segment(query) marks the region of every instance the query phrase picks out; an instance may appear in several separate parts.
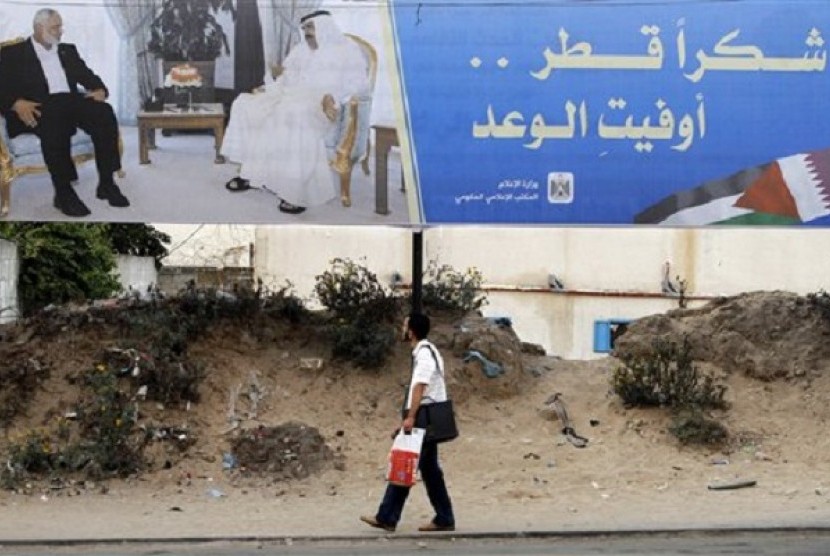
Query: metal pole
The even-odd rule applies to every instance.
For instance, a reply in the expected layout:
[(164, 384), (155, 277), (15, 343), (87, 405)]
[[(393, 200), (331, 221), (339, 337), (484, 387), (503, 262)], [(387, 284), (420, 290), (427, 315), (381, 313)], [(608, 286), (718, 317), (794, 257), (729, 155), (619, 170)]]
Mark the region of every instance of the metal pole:
[(412, 240), (412, 311), (418, 313), (422, 312), (423, 259), (423, 236), (421, 230), (413, 232)]

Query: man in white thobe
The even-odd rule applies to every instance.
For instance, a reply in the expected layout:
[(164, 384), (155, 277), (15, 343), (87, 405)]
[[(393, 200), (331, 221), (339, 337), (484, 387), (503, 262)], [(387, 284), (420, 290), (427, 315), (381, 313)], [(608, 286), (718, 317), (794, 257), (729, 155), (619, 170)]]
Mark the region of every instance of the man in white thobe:
[(358, 45), (341, 32), (328, 12), (316, 11), (300, 19), (304, 40), (293, 49), (287, 57), (281, 74), (261, 92), (253, 94), (243, 93), (233, 102), (229, 123), (222, 146), (222, 154), (232, 161), (240, 164), (240, 176), (228, 183), (228, 189), (246, 189), (249, 183), (266, 185), (276, 191), (280, 198), (279, 210), (296, 215), (310, 206), (321, 205), (336, 197), (337, 193), (325, 145), (327, 137), (335, 131), (338, 109), (355, 95), (365, 94), (370, 87), (366, 61)]

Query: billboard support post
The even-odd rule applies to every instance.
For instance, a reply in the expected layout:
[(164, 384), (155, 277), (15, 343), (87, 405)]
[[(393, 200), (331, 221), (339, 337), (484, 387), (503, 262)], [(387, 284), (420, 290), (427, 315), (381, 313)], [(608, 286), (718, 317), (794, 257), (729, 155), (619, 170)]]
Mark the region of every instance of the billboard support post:
[(423, 234), (421, 230), (412, 232), (412, 311), (418, 313), (422, 311), (423, 262)]

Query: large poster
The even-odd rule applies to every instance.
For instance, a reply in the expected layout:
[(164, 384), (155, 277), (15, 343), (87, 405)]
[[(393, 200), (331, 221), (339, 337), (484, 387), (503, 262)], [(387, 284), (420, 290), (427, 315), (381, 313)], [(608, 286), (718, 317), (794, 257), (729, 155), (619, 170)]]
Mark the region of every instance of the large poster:
[(397, 50), (412, 177), (418, 186), (417, 208), (424, 224), (499, 223), (588, 225), (830, 224), (830, 74), (827, 63), (830, 4), (824, 0), (763, 1), (614, 1), (523, 3), (461, 0), (453, 3), (391, 0), (390, 13)]
[[(0, 0), (0, 219), (20, 221), (88, 221), (190, 223), (409, 225), (412, 221), (402, 176), (393, 98), (394, 58), (386, 8), (343, 0), (292, 0), (260, 2), (253, 0), (141, 0), (126, 2), (54, 0), (55, 14), (38, 3)], [(78, 106), (94, 109), (95, 122), (76, 120), (85, 114)], [(43, 153), (44, 138), (51, 149), (51, 169)], [(67, 148), (75, 161), (67, 163)]]
[[(13, 101), (48, 87), (36, 49), (8, 45), (7, 39), (29, 40), (38, 6), (0, 0), (0, 69), (11, 77), (0, 81), (0, 218), (15, 220), (66, 220), (187, 223), (440, 225), (471, 224), (678, 226), (773, 224), (823, 226), (830, 224), (830, 71), (827, 62), (830, 4), (826, 0), (638, 1), (613, 0), (522, 2), (479, 0), (368, 3), (340, 0), (262, 2), (183, 0), (125, 3), (59, 1), (61, 53), (83, 61), (104, 81), (115, 115), (122, 173), (114, 175), (121, 197), (100, 180), (100, 157), (54, 176), (48, 173), (37, 136), (10, 112)], [(176, 34), (188, 28), (202, 44), (200, 59), (172, 59), (167, 45), (192, 44)], [(96, 148), (89, 134), (76, 133), (71, 152), (87, 160)], [(264, 64), (265, 93), (248, 94)], [(310, 47), (307, 27), (316, 22), (320, 50)], [(155, 88), (164, 90), (154, 99), (147, 94)]]

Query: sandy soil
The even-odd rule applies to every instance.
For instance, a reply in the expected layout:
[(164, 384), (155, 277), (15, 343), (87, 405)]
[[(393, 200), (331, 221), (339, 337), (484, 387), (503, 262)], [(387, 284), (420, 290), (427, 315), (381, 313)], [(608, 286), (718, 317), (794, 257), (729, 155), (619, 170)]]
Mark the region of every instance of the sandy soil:
[[(750, 526), (825, 525), (830, 517), (830, 481), (826, 474), (830, 444), (824, 428), (830, 412), (828, 376), (765, 382), (737, 373), (726, 373), (731, 408), (720, 416), (735, 439), (727, 449), (684, 448), (665, 430), (670, 418), (664, 410), (625, 409), (609, 389), (609, 375), (620, 362), (613, 358), (587, 362), (525, 355), (525, 372), (511, 378), (519, 393), (509, 396), (491, 396), (480, 386), (472, 389), (457, 379), (478, 372), (477, 363), (464, 363), (441, 343), (459, 395), (458, 414), (462, 437), (441, 447), (441, 457), (461, 532), (552, 530), (600, 530)], [(393, 361), (382, 371), (360, 371), (326, 361), (322, 369), (302, 369), (301, 358), (321, 356), (318, 341), (299, 338), (266, 343), (215, 333), (192, 347), (192, 356), (208, 361), (208, 372), (200, 404), (167, 410), (167, 419), (198, 431), (198, 441), (184, 457), (167, 454), (172, 466), (125, 481), (108, 481), (106, 494), (99, 485), (51, 490), (34, 485), (30, 495), (0, 490), (0, 539), (20, 539), (347, 535), (383, 536), (358, 521), (358, 515), (374, 512), (382, 494), (390, 432), (408, 374), (406, 345), (400, 347)], [(266, 394), (255, 419), (242, 422), (243, 428), (299, 421), (318, 428), (332, 449), (345, 457), (345, 470), (330, 469), (303, 480), (279, 481), (223, 470), (222, 459), (231, 439), (227, 419), (229, 393), (235, 385), (246, 384), (255, 369)], [(54, 372), (32, 404), (31, 412), (6, 433), (10, 436), (43, 420), (49, 408), (66, 406), (72, 392), (60, 372)], [(587, 448), (577, 449), (562, 438), (559, 424), (541, 415), (544, 400), (553, 392), (562, 392), (578, 433), (590, 439)], [(416, 485), (398, 532), (411, 533), (432, 516), (422, 485)], [(709, 491), (709, 483), (737, 478), (757, 480), (755, 487), (728, 491)], [(77, 362), (91, 338), (63, 337), (72, 343)], [(438, 338), (449, 338), (448, 328)]]

